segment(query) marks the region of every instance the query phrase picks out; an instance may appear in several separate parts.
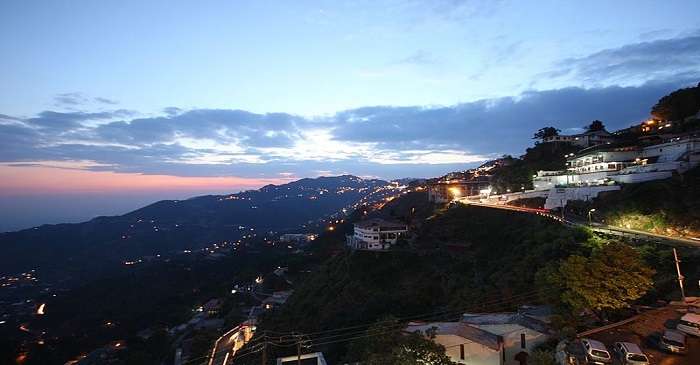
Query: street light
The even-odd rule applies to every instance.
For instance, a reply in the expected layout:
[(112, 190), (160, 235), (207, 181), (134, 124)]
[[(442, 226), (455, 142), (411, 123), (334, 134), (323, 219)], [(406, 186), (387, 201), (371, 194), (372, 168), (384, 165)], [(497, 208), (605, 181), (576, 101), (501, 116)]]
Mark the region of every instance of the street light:
[(595, 210), (597, 209), (593, 208), (588, 211), (588, 216), (589, 226), (593, 225), (592, 224), (592, 222), (591, 213), (597, 211)]

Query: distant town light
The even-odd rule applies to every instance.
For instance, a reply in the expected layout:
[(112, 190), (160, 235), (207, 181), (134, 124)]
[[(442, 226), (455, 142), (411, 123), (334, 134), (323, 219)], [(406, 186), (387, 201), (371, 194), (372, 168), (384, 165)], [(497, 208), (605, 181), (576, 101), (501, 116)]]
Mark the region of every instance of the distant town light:
[(44, 303), (42, 303), (38, 308), (36, 313), (39, 315), (43, 315), (45, 314), (45, 310), (46, 304)]

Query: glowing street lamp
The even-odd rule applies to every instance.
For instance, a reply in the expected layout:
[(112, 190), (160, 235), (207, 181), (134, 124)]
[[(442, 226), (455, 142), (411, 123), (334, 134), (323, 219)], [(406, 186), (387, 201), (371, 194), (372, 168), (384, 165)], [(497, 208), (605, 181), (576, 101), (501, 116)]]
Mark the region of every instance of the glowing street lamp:
[(597, 209), (593, 208), (588, 211), (588, 216), (589, 226), (593, 225), (592, 224), (592, 220), (591, 216), (592, 212), (595, 212), (596, 210)]

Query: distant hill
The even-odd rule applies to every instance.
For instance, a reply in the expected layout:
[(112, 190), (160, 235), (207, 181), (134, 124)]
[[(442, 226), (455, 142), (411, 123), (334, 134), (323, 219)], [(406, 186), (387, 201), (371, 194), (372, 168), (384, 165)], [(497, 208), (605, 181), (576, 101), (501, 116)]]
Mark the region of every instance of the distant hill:
[(0, 234), (0, 275), (11, 274), (36, 269), (44, 276), (64, 279), (107, 270), (111, 264), (139, 257), (188, 249), (192, 250), (227, 240), (234, 241), (244, 236), (298, 229), (303, 225), (333, 214), (341, 210), (385, 193), (388, 182), (374, 179), (364, 179), (353, 176), (344, 176), (303, 179), (283, 185), (268, 185), (260, 189), (228, 195), (216, 195), (202, 196), (184, 200), (163, 200), (121, 216), (99, 217), (84, 223), (48, 225), (20, 231)]

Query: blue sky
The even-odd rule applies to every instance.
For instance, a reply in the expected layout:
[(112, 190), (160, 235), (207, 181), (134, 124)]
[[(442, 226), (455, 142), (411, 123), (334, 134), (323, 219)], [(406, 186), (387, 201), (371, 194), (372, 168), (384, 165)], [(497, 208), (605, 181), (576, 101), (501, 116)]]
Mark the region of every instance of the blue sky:
[(22, 179), (31, 179), (30, 168), (72, 169), (82, 172), (128, 174), (168, 176), (175, 178), (233, 178), (229, 188), (219, 181), (208, 191), (196, 180), (197, 188), (173, 190), (175, 196), (256, 186), (269, 180), (345, 173), (379, 177), (432, 176), (478, 164), (501, 154), (521, 154), (536, 129), (549, 124), (570, 132), (594, 119), (602, 119), (612, 130), (644, 119), (655, 101), (669, 91), (700, 82), (700, 1), (586, 1), (417, 1), (17, 1), (0, 2), (0, 176), (12, 178), (19, 185), (5, 186), (0, 198), (11, 197), (13, 206), (21, 206), (25, 195), (56, 195), (64, 192), (38, 186), (22, 190)]

